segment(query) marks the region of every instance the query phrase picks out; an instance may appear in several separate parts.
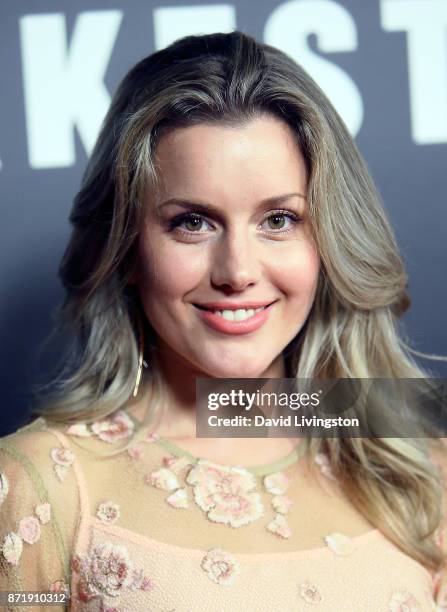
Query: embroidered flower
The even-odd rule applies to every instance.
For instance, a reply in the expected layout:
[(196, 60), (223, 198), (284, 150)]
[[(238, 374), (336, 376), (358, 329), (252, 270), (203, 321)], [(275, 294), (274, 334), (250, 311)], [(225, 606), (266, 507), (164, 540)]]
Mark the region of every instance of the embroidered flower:
[(143, 444), (138, 444), (138, 445), (131, 447), (127, 450), (128, 454), (132, 459), (136, 460), (140, 460), (142, 457), (144, 453), (144, 449), (142, 445)]
[(273, 520), (267, 525), (267, 530), (283, 538), (287, 539), (291, 537), (292, 531), (290, 527), (287, 522), (286, 518), (282, 514), (277, 514)]
[(79, 437), (89, 437), (93, 435), (91, 431), (89, 429), (88, 424), (84, 423), (77, 423), (68, 427), (66, 431), (67, 434)]
[(175, 508), (188, 508), (188, 502), (186, 489), (181, 488), (178, 489), (172, 494), (166, 498), (166, 502)]
[(60, 481), (63, 481), (75, 459), (75, 456), (71, 450), (61, 447), (57, 447), (50, 450), (50, 455), (54, 463), (54, 470), (57, 477)]
[(18, 530), (18, 534), (23, 541), (31, 545), (35, 543), (39, 540), (41, 533), (41, 528), (38, 519), (33, 516), (29, 516), (20, 520)]
[(160, 436), (154, 432), (148, 432), (146, 436), (143, 441), (149, 443), (150, 443), (154, 442), (160, 439)]
[(164, 467), (170, 469), (173, 473), (177, 474), (185, 468), (191, 465), (191, 460), (185, 456), (181, 457), (173, 456), (168, 457), (164, 457), (163, 460)]
[(131, 418), (123, 411), (119, 410), (109, 418), (92, 423), (90, 430), (102, 440), (109, 443), (114, 443), (119, 440), (125, 438), (130, 437), (133, 433), (135, 426)]
[(22, 552), (23, 548), (23, 544), (22, 540), (18, 534), (14, 532), (9, 532), (5, 537), (3, 541), (2, 548), (2, 553), (7, 562), (13, 565), (18, 565)]
[(56, 464), (66, 467), (70, 467), (73, 464), (75, 457), (72, 451), (68, 449), (61, 447), (57, 447), (52, 449), (50, 453), (51, 457)]
[(352, 539), (345, 535), (340, 533), (333, 533), (324, 537), (324, 540), (327, 546), (336, 554), (340, 556), (346, 556), (352, 553), (355, 549), (355, 544)]
[(112, 501), (107, 501), (99, 504), (96, 514), (100, 521), (106, 524), (112, 524), (116, 522), (120, 515), (120, 506)]
[(48, 523), (51, 519), (51, 505), (48, 503), (38, 505), (35, 509), (35, 513), (39, 519), (42, 524), (44, 524)]
[(121, 545), (115, 545), (109, 542), (98, 544), (93, 546), (89, 554), (83, 558), (78, 556), (74, 557), (72, 563), (72, 569), (80, 574), (79, 585), (79, 596), (82, 601), (86, 602), (96, 597), (103, 595), (118, 596), (122, 590), (130, 584), (132, 580), (132, 565), (126, 548)]
[(149, 474), (146, 479), (147, 483), (160, 489), (167, 491), (171, 491), (176, 489), (180, 486), (177, 478), (175, 474), (169, 470), (165, 468), (160, 468), (160, 469)]
[(4, 502), (8, 494), (9, 490), (9, 483), (8, 479), (4, 473), (0, 472), (0, 505)]
[(129, 589), (134, 590), (151, 591), (154, 587), (153, 580), (144, 574), (143, 569), (132, 569), (132, 577), (129, 585)]
[(274, 496), (271, 501), (273, 507), (276, 512), (283, 514), (287, 514), (290, 510), (294, 503), (294, 502), (285, 496)]
[(208, 551), (206, 555), (202, 558), (201, 566), (211, 580), (220, 585), (229, 585), (234, 581), (235, 577), (240, 570), (239, 562), (230, 553), (219, 548), (215, 548)]
[(306, 603), (313, 604), (319, 604), (322, 600), (321, 596), (317, 588), (313, 585), (307, 582), (300, 584), (299, 587), (299, 593)]
[(281, 495), (286, 492), (290, 484), (291, 480), (287, 475), (282, 472), (276, 472), (278, 473), (271, 474), (264, 477), (264, 485), (267, 491), (275, 495)]
[(238, 527), (251, 523), (261, 516), (264, 509), (259, 494), (255, 491), (256, 483), (254, 476), (244, 468), (221, 466), (205, 460), (199, 460), (195, 466), (189, 471), (186, 481), (194, 486), (194, 499), (198, 506), (207, 513), (207, 517), (214, 522), (229, 524), (233, 527)]
[(72, 557), (70, 565), (71, 565), (71, 569), (77, 573), (80, 573), (82, 569), (83, 565), (83, 561), (81, 556), (77, 554)]
[(57, 593), (69, 595), (69, 586), (64, 580), (60, 579), (50, 584), (49, 589), (49, 591), (53, 593)]
[(328, 478), (335, 481), (336, 479), (332, 471), (331, 465), (329, 459), (325, 453), (319, 453), (315, 456), (314, 461), (319, 467), (322, 474)]
[(124, 589), (148, 591), (154, 587), (152, 580), (139, 569), (134, 567), (131, 561), (126, 547), (122, 545), (116, 545), (110, 542), (94, 544), (87, 555), (83, 557), (76, 555), (72, 558), (71, 565), (72, 570), (79, 574), (78, 595), (80, 600), (86, 602), (96, 598), (100, 598), (100, 609), (105, 610), (104, 596), (118, 597)]
[(401, 591), (393, 594), (389, 602), (389, 612), (420, 612), (421, 609), (417, 601), (414, 596), (406, 591)]

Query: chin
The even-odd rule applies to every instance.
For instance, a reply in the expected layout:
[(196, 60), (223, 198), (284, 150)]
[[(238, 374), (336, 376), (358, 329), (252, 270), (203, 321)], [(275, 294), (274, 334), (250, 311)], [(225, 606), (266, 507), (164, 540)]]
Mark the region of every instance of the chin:
[(265, 363), (260, 361), (254, 362), (247, 358), (239, 361), (234, 359), (226, 363), (221, 360), (215, 362), (209, 361), (201, 366), (201, 370), (208, 376), (218, 378), (254, 378), (263, 377), (271, 362), (266, 360)]

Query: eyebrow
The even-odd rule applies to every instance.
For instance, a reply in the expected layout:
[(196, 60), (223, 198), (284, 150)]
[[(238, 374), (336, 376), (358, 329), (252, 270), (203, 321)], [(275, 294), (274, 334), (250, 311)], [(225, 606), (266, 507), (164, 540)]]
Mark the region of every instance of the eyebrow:
[[(211, 213), (220, 214), (222, 210), (210, 203), (204, 202), (196, 202), (181, 198), (174, 197), (163, 202), (156, 207), (158, 211), (163, 208), (170, 205), (177, 205), (183, 208), (193, 208), (198, 211), (206, 213)], [(270, 197), (262, 200), (257, 204), (257, 210), (263, 210), (271, 206), (280, 205), (284, 203), (288, 200), (294, 197), (298, 197), (306, 200), (306, 196), (297, 192)]]

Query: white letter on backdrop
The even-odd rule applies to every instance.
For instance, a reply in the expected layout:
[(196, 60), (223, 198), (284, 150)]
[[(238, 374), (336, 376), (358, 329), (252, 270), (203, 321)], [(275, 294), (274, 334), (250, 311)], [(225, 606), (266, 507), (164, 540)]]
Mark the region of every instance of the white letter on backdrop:
[(324, 53), (355, 51), (358, 45), (356, 25), (350, 13), (343, 7), (332, 0), (292, 0), (282, 4), (272, 12), (265, 26), (264, 33), (265, 42), (279, 48), (295, 59), (314, 79), (327, 95), (345, 122), (351, 134), (355, 136), (359, 132), (363, 119), (363, 104), (360, 92), (351, 77), (337, 65), (313, 53), (307, 45), (307, 38), (311, 33), (316, 35), (319, 50)]
[(412, 138), (417, 144), (430, 144), (447, 142), (447, 2), (443, 0), (381, 0), (381, 22), (384, 29), (390, 31), (407, 31), (407, 46)]
[(103, 119), (110, 103), (110, 97), (103, 82), (104, 75), (108, 65), (122, 17), (122, 10), (92, 11), (81, 13), (76, 21), (69, 50), (67, 46), (65, 15), (59, 14), (26, 15), (20, 21), (20, 28), (26, 120), (28, 141), (28, 154), (31, 168), (66, 167), (75, 164), (74, 126), (76, 126), (87, 153), (91, 152)]

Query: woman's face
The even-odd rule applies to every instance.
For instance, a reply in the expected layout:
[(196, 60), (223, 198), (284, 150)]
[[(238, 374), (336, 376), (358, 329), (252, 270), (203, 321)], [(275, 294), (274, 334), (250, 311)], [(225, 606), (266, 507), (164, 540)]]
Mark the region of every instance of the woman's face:
[(306, 201), (307, 175), (304, 159), (287, 124), (271, 116), (262, 116), (241, 127), (203, 124), (173, 130), (162, 137), (156, 151), (156, 165), (160, 178), (159, 187), (147, 197), (147, 213), (139, 244), (140, 268), (137, 281), (146, 316), (157, 334), (160, 355), (164, 363), (180, 363), (206, 376), (246, 378), (268, 376), (284, 376), (282, 351), (303, 326), (313, 303), (319, 271), (319, 258), (311, 234)]

